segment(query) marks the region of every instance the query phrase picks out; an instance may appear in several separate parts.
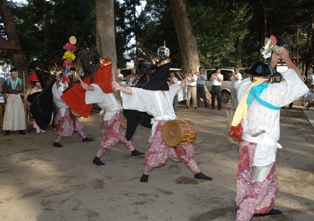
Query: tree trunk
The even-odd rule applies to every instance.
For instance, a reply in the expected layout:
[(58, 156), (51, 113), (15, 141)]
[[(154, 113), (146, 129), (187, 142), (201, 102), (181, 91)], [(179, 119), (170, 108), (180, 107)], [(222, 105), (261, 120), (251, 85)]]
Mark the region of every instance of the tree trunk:
[[(112, 61), (112, 67), (113, 79), (117, 82), (117, 60), (116, 49), (115, 34), (116, 30), (115, 25), (115, 11), (114, 0), (96, 0), (96, 41), (97, 49), (101, 57), (110, 57)], [(114, 91), (114, 94), (119, 103), (122, 104), (120, 93)]]
[(116, 45), (115, 38), (115, 25), (114, 0), (96, 0), (96, 33), (97, 31), (96, 41), (97, 49), (101, 57), (110, 57), (112, 61), (113, 74), (116, 79), (117, 67)]
[[(7, 0), (0, 0), (0, 15), (4, 24), (7, 37), (10, 42), (21, 48), (18, 36), (13, 18), (12, 14), (8, 5)], [(22, 51), (18, 51), (14, 52), (11, 52), (12, 62), (14, 67), (18, 69), (19, 73), (19, 78), (21, 78), (22, 80), (23, 72), (25, 72), (25, 76), (28, 76), (28, 72), (26, 63), (25, 63)]]
[(197, 43), (196, 38), (193, 27), (188, 14), (186, 10), (186, 5), (185, 0), (170, 0), (170, 5), (172, 10), (176, 31), (178, 37), (183, 66), (183, 73), (190, 72), (190, 69), (197, 71), (200, 65), (199, 56), (197, 48)]

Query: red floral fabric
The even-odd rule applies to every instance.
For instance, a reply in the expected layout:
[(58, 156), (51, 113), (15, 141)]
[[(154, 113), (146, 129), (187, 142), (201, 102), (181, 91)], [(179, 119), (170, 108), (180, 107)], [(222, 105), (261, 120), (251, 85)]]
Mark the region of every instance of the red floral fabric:
[(276, 165), (276, 161), (274, 164), (270, 172), (266, 178), (263, 182), (256, 181), (251, 179), (252, 166), (256, 147), (256, 143), (246, 142), (248, 141), (243, 141), (239, 143), (239, 148), (240, 152), (239, 157), (237, 175), (237, 187), (236, 204), (237, 212), (236, 221), (250, 221), (254, 214), (264, 214), (269, 212), (272, 208), (274, 204), (275, 199), (275, 195), (278, 190), (278, 183), (275, 171)]
[(155, 134), (153, 135), (151, 134), (149, 138), (149, 149), (146, 153), (144, 163), (145, 164), (151, 167), (161, 167), (167, 161), (168, 157), (174, 161), (183, 161), (188, 168), (195, 174), (199, 173), (200, 171), (194, 159), (194, 146), (191, 144), (181, 147), (169, 147), (162, 139), (162, 128), (163, 122), (159, 122), (156, 127)]
[(100, 128), (100, 132), (103, 138), (101, 144), (100, 143), (100, 148), (96, 155), (99, 158), (109, 149), (115, 146), (120, 142), (124, 144), (126, 148), (128, 148), (131, 152), (135, 149), (133, 146), (132, 142), (127, 140), (126, 137), (126, 131), (124, 128), (120, 127), (120, 122), (119, 113), (116, 113), (112, 119), (110, 121), (108, 126), (108, 123), (104, 121), (103, 120)]
[(74, 131), (77, 132), (80, 137), (83, 138), (85, 137), (83, 130), (83, 126), (84, 127), (79, 120), (79, 118), (75, 116), (71, 113), (70, 108), (66, 108), (65, 113), (63, 118), (61, 115), (60, 110), (58, 110), (58, 112), (55, 118), (55, 123), (57, 131), (57, 138), (54, 142), (59, 143), (63, 137), (67, 137), (72, 136), (72, 135)]

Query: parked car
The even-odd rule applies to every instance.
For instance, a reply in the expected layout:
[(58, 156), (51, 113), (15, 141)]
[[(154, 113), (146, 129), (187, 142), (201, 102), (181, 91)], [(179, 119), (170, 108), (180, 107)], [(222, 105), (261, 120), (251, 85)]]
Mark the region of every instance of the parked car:
[[(231, 100), (231, 81), (229, 80), (230, 76), (230, 74), (234, 72), (234, 68), (230, 67), (231, 68), (221, 68), (221, 73), (223, 76), (223, 81), (221, 85), (222, 102), (227, 103)], [(209, 80), (212, 74), (215, 73), (216, 69), (214, 68), (210, 68), (204, 70), (207, 75), (208, 82), (207, 80), (205, 84), (205, 85), (210, 93), (212, 89), (212, 82), (210, 81)]]
[[(181, 71), (181, 69), (177, 68), (170, 68), (170, 70), (169, 71), (174, 73), (176, 78), (178, 79), (178, 84), (180, 85), (182, 80), (186, 78), (185, 77), (184, 75)], [(186, 86), (182, 88), (181, 88), (179, 92), (178, 93), (178, 102), (185, 101), (187, 98), (187, 88)]]

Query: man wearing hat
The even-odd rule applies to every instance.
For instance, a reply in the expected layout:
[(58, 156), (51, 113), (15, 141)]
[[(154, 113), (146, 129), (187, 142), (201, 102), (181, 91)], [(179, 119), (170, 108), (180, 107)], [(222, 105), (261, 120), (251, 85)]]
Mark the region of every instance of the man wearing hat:
[[(171, 148), (162, 140), (162, 127), (167, 120), (174, 120), (176, 117), (172, 103), (174, 96), (178, 93), (180, 89), (186, 85), (186, 79), (182, 80), (181, 85), (174, 84), (168, 87), (167, 80), (171, 63), (169, 58), (170, 50), (164, 46), (158, 48), (157, 53), (160, 61), (157, 63), (155, 71), (151, 73), (149, 81), (140, 88), (129, 87), (127, 88), (121, 86), (116, 82), (112, 83), (113, 88), (122, 92), (123, 108), (129, 110), (135, 110), (141, 112), (145, 112), (153, 117), (152, 121), (152, 128), (148, 143), (149, 143), (149, 149), (146, 153), (144, 161), (145, 167), (144, 172), (139, 182), (148, 182), (149, 173), (156, 167), (160, 167), (165, 164), (168, 158), (170, 158), (175, 161), (182, 161), (194, 174), (194, 178), (199, 179), (212, 180), (212, 178), (207, 176), (200, 171), (194, 159), (194, 147), (192, 144), (188, 144), (181, 147)], [(127, 131), (129, 128), (129, 123), (127, 127)], [(130, 139), (127, 133), (127, 138)]]
[[(292, 102), (306, 93), (308, 89), (304, 83), (300, 72), (289, 57), (289, 52), (283, 47), (279, 47), (279, 53), (273, 53), (271, 57), (271, 63), (261, 62), (256, 63), (246, 71), (251, 77), (244, 80), (239, 84), (238, 91), (238, 99), (240, 102), (234, 116), (231, 126), (234, 128), (243, 128), (243, 134), (238, 137), (239, 143), (239, 157), (237, 175), (237, 184), (236, 207), (237, 210), (236, 221), (248, 221), (252, 219), (253, 215), (278, 215), (283, 213), (279, 210), (273, 208), (275, 198), (275, 194), (278, 190), (278, 183), (276, 175), (276, 156), (277, 148), (282, 148), (278, 143), (280, 132), (280, 126), (279, 122), (280, 116), (280, 108)], [(286, 62), (288, 69), (282, 76), (283, 81), (277, 82), (272, 80), (280, 74), (273, 69), (276, 65), (279, 58), (283, 59)]]
[(25, 122), (25, 117), (24, 106), (22, 101), (21, 96), (24, 92), (22, 80), (18, 76), (18, 71), (15, 67), (10, 70), (11, 78), (6, 79), (8, 80), (3, 82), (2, 87), (1, 93), (5, 95), (4, 97), (5, 105), (5, 110), (3, 122), (3, 130), (6, 131), (4, 135), (9, 135), (11, 130), (15, 131), (18, 130), (21, 134), (25, 134), (26, 125)]

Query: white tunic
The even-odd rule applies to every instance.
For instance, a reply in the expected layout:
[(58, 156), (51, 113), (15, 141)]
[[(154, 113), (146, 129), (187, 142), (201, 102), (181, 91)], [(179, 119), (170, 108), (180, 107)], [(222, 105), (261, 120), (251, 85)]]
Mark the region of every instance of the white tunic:
[(64, 117), (65, 111), (68, 106), (61, 98), (61, 94), (62, 96), (64, 89), (65, 91), (66, 85), (63, 83), (59, 82), (59, 83), (60, 86), (58, 88), (55, 82), (52, 88), (53, 100), (53, 101), (60, 111), (61, 116)]
[(154, 116), (154, 120), (152, 130), (153, 135), (158, 122), (158, 121), (165, 120), (172, 120), (177, 119), (173, 107), (172, 102), (175, 96), (181, 88), (179, 85), (169, 85), (169, 91), (156, 91), (146, 90), (139, 88), (132, 88), (132, 95), (124, 93), (122, 97), (123, 103), (123, 108), (126, 109), (135, 110), (143, 112), (146, 112), (151, 115)]
[(85, 96), (85, 100), (86, 104), (90, 104), (97, 103), (100, 108), (102, 109), (100, 113), (101, 114), (105, 113), (102, 120), (106, 121), (110, 120), (114, 115), (115, 113), (119, 113), (122, 109), (116, 100), (116, 99), (113, 93), (104, 93), (100, 87), (96, 84), (92, 84), (90, 85), (94, 86), (94, 91), (86, 91)]
[[(242, 138), (247, 141), (253, 142), (257, 144), (253, 166), (265, 166), (275, 161), (275, 157), (277, 148), (277, 142), (280, 137), (280, 110), (275, 110), (265, 107), (254, 99), (249, 106), (245, 117), (241, 122), (243, 129), (243, 134)], [(284, 80), (279, 83), (273, 83), (266, 87), (260, 96), (261, 99), (277, 107), (281, 107), (287, 105), (305, 94), (308, 90), (307, 86), (303, 83), (293, 69), (288, 69), (283, 76)], [(248, 77), (239, 84), (238, 93), (238, 98), (240, 101), (246, 90), (252, 83)], [(257, 137), (251, 137), (251, 136), (265, 129), (266, 132)]]

